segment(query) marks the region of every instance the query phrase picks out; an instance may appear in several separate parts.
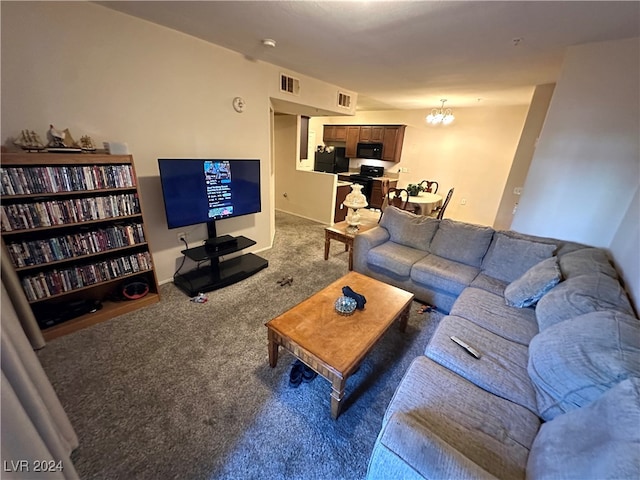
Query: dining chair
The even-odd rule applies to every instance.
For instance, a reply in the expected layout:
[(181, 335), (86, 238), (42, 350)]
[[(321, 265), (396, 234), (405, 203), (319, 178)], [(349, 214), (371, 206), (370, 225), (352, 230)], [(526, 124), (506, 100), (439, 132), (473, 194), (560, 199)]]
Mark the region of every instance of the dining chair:
[(393, 187), (388, 189), (385, 201), (383, 201), (380, 217), (378, 223), (382, 217), (385, 208), (390, 205), (394, 206), (403, 210), (406, 210), (407, 205), (409, 198), (409, 194), (407, 190), (403, 188), (395, 188)]
[(434, 217), (438, 219), (442, 219), (445, 211), (449, 203), (454, 192), (454, 188), (451, 188), (447, 194), (447, 195), (444, 201), (441, 206), (435, 208), (429, 215), (429, 216)]
[(435, 181), (423, 180), (418, 184), (424, 188), (424, 191), (431, 193), (437, 193), (438, 187), (438, 182)]

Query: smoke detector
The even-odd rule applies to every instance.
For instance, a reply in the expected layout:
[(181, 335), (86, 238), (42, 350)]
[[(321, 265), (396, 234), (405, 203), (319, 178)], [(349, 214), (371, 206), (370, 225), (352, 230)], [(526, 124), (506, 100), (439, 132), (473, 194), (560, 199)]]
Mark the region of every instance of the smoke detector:
[(269, 48), (275, 48), (276, 46), (276, 41), (272, 39), (268, 38), (262, 40), (262, 45)]

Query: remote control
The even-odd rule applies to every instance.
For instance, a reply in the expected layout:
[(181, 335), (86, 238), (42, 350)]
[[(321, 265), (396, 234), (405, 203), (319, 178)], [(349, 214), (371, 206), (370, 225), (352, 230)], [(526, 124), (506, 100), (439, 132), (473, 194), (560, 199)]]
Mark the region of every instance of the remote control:
[(480, 359), (480, 355), (479, 352), (457, 337), (455, 336), (450, 336), (451, 340), (453, 341), (463, 348), (469, 354), (477, 359)]

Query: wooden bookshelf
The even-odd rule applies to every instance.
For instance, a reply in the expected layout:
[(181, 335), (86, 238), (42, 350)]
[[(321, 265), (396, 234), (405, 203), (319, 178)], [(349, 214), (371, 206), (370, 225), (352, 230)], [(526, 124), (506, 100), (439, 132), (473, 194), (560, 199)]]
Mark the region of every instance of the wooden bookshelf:
[[(158, 284), (149, 246), (132, 155), (116, 155), (76, 153), (2, 153), (0, 171), (2, 241), (45, 339), (49, 340), (160, 301)], [(124, 283), (133, 279), (142, 280), (149, 285), (149, 292), (143, 297), (133, 300), (122, 300), (119, 294)], [(101, 309), (60, 322), (72, 310), (65, 308), (80, 300), (100, 301)]]

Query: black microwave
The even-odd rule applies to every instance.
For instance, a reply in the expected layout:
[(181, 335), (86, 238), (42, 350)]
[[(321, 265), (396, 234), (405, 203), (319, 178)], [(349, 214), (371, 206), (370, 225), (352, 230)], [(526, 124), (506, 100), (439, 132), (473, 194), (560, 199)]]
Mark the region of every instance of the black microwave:
[(383, 143), (357, 143), (357, 158), (370, 159), (382, 159)]

